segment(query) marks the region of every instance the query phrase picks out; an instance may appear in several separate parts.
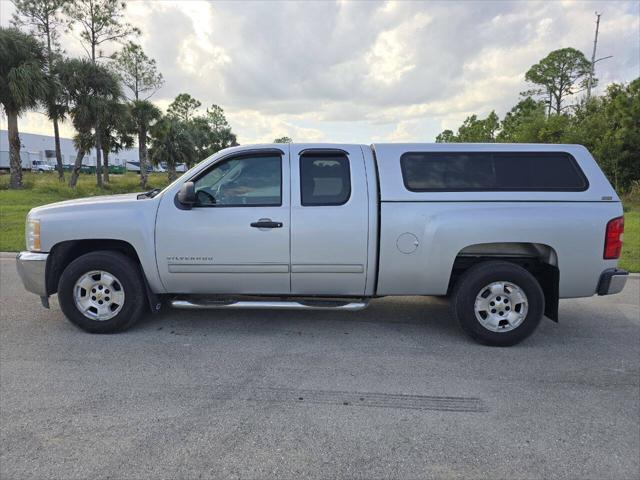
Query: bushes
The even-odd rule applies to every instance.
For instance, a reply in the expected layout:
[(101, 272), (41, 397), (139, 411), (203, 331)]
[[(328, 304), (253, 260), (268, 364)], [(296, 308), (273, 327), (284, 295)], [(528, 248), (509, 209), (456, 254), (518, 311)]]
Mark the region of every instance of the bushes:
[[(35, 173), (24, 172), (24, 186), (23, 191), (35, 190), (40, 194), (52, 194), (64, 199), (69, 198), (77, 198), (97, 195), (127, 193), (140, 191), (140, 180), (138, 174), (130, 172), (120, 175), (112, 175), (110, 183), (106, 184), (101, 188), (97, 187), (95, 183), (95, 176), (91, 174), (80, 174), (77, 186), (74, 190), (63, 182), (59, 182), (55, 172)], [(150, 174), (150, 184), (149, 189), (156, 188), (161, 188), (169, 184), (166, 174), (157, 174)], [(8, 190), (8, 175), (0, 174), (0, 190)]]

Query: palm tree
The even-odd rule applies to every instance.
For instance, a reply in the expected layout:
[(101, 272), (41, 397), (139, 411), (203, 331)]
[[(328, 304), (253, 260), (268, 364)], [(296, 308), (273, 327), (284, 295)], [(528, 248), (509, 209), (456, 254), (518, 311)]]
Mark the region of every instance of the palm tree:
[(60, 86), (55, 75), (55, 64), (62, 58), (59, 40), (61, 31), (64, 27), (66, 22), (60, 14), (69, 0), (12, 0), (16, 10), (13, 16), (13, 25), (19, 28), (24, 28), (32, 35), (39, 39), (43, 45), (46, 60), (45, 71), (49, 83), (47, 97), (45, 102), (47, 115), (53, 123), (55, 151), (59, 180), (64, 182), (64, 176), (59, 134), (59, 121), (64, 120), (65, 112), (57, 100), (59, 99)]
[(70, 187), (75, 187), (82, 164), (83, 157), (89, 151), (87, 140), (92, 137), (95, 143), (95, 132), (93, 131), (98, 113), (105, 111), (108, 104), (121, 98), (121, 91), (118, 78), (105, 67), (97, 65), (86, 59), (72, 59), (61, 63), (59, 67), (60, 71), (60, 77), (73, 125), (78, 133), (76, 139), (83, 138), (81, 142), (76, 141), (78, 152), (69, 183)]
[(103, 111), (101, 124), (102, 132), (102, 147), (104, 159), (103, 179), (107, 184), (109, 181), (109, 154), (112, 152), (116, 153), (124, 148), (130, 148), (133, 144), (133, 138), (130, 133), (132, 129), (132, 119), (127, 105), (118, 101), (113, 101), (107, 103)]
[(196, 159), (196, 154), (192, 139), (184, 123), (177, 119), (165, 116), (151, 128), (152, 141), (151, 142), (151, 159), (154, 164), (166, 163), (168, 170), (168, 175), (169, 181), (173, 181), (176, 177), (176, 164), (183, 163), (191, 164)]
[(160, 110), (148, 100), (134, 100), (129, 104), (131, 116), (135, 125), (138, 137), (138, 141), (141, 183), (141, 187), (145, 190), (148, 179), (147, 165), (149, 160), (147, 148), (148, 134), (151, 123), (160, 118), (161, 114)]
[(22, 188), (22, 172), (20, 156), (20, 141), (18, 127), (18, 116), (25, 111), (35, 106), (46, 98), (47, 90), (47, 83), (44, 71), (45, 58), (41, 47), (35, 39), (14, 28), (0, 28), (0, 102), (3, 106), (8, 119), (8, 139), (10, 147), (10, 188)]
[(52, 121), (54, 129), (54, 142), (59, 181), (64, 182), (64, 174), (60, 140), (59, 123), (64, 121), (69, 113), (68, 106), (65, 101), (64, 88), (60, 83), (58, 63), (64, 60), (61, 55), (54, 55), (56, 62), (49, 68), (48, 83), (48, 92), (46, 104), (46, 113), (48, 118)]
[(135, 121), (135, 126), (138, 139), (141, 187), (145, 190), (148, 178), (147, 167), (148, 163), (147, 138), (150, 124), (161, 116), (161, 111), (148, 100), (165, 84), (162, 74), (158, 72), (155, 60), (148, 57), (139, 45), (131, 42), (124, 46), (122, 50), (114, 56), (115, 61), (114, 66), (119, 73), (122, 82), (129, 94), (131, 114)]

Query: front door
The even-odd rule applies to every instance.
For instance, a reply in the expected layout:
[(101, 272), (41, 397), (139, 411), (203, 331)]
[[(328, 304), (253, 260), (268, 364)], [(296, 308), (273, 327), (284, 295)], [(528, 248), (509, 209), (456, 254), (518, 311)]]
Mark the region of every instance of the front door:
[(156, 224), (157, 263), (164, 286), (171, 293), (260, 294), (290, 294), (290, 197), (289, 184), (290, 172), (288, 146), (285, 153), (273, 149), (241, 153), (220, 160), (190, 180), (194, 182), (198, 202), (192, 209), (181, 209), (173, 195), (163, 195), (159, 209)]
[(365, 292), (368, 256), (369, 230), (367, 178), (362, 150), (359, 145), (336, 148), (318, 148), (311, 145), (291, 145), (291, 294), (309, 295), (363, 296)]

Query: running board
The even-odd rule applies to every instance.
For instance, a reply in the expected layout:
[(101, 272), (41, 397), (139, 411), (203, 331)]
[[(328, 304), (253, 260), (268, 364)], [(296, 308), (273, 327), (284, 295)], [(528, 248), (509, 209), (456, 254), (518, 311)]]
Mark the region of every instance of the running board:
[(336, 301), (323, 301), (319, 300), (309, 301), (280, 301), (260, 300), (242, 301), (244, 300), (232, 301), (200, 300), (175, 299), (170, 302), (172, 307), (180, 309), (264, 309), (287, 310), (332, 310), (355, 311), (361, 310), (365, 308), (369, 305), (369, 301), (342, 302)]

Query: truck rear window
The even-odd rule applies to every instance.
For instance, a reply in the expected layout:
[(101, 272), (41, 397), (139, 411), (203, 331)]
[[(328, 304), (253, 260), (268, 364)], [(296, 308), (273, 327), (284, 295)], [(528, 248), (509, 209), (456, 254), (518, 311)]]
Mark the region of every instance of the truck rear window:
[(572, 155), (564, 152), (411, 152), (401, 155), (401, 168), (405, 186), (408, 190), (416, 192), (441, 191), (585, 191), (588, 187), (588, 182)]

